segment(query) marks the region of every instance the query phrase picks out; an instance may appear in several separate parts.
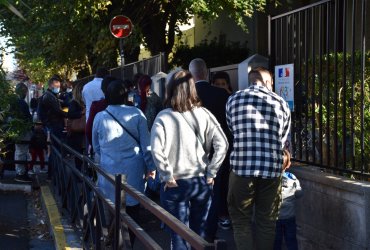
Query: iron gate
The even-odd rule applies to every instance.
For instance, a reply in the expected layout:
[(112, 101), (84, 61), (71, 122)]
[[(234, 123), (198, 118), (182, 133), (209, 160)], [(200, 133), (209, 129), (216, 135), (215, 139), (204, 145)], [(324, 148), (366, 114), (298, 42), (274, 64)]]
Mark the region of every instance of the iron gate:
[(294, 64), (294, 80), (295, 110), (292, 114), (292, 125), (291, 138), (294, 160), (302, 162), (317, 165), (354, 176), (369, 178), (370, 146), (370, 113), (369, 109), (370, 101), (370, 50), (365, 40), (370, 36), (369, 22), (370, 7), (366, 0), (325, 0), (284, 14), (269, 18), (269, 53), (272, 65)]

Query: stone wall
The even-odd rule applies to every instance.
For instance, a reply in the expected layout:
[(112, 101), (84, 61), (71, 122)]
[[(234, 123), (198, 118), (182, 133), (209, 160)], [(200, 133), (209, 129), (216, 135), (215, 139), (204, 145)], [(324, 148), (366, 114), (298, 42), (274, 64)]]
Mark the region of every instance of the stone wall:
[(290, 171), (294, 173), (300, 181), (305, 194), (301, 199), (297, 201), (297, 217), (299, 249), (331, 249), (352, 250), (370, 249), (370, 182), (362, 182), (330, 174), (324, 173), (317, 168), (311, 167), (291, 167)]

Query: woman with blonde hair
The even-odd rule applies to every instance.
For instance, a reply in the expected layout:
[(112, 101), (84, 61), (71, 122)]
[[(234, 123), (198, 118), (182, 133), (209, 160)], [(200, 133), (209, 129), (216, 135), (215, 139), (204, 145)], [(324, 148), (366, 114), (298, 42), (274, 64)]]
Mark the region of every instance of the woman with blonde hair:
[[(68, 121), (67, 124), (67, 142), (73, 149), (82, 154), (84, 145), (86, 119), (85, 118), (85, 106), (82, 98), (82, 94), (83, 84), (79, 83), (74, 86), (72, 93), (73, 98), (69, 105), (67, 116)], [(75, 157), (75, 165), (77, 169), (81, 170), (82, 164), (81, 160)]]
[[(202, 107), (196, 91), (194, 81), (190, 73), (184, 70), (180, 70), (172, 75), (167, 86), (167, 98), (166, 102), (167, 108), (159, 113), (154, 122), (151, 132), (151, 145), (153, 158), (160, 176), (161, 182), (160, 196), (164, 208), (202, 237), (205, 237), (205, 224), (211, 200), (213, 180), (226, 155), (228, 144), (226, 137), (215, 117), (206, 109)], [(175, 232), (171, 231), (171, 249), (190, 249), (187, 243)], [(210, 160), (211, 147), (215, 150)]]

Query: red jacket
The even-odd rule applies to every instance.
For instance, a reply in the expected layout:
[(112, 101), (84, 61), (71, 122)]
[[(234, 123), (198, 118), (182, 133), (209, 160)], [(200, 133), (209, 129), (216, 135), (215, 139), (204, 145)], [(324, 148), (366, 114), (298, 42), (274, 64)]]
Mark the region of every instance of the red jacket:
[(90, 145), (92, 145), (92, 134), (93, 122), (96, 115), (98, 113), (104, 110), (108, 107), (108, 105), (105, 99), (100, 99), (102, 100), (92, 102), (92, 104), (90, 108), (90, 111), (88, 119), (86, 123), (86, 127), (85, 132)]

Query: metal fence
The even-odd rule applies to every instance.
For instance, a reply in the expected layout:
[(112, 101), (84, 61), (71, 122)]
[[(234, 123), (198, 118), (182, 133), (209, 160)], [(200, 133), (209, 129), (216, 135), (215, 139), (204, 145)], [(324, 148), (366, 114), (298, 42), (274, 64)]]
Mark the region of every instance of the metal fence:
[[(160, 245), (151, 238), (125, 211), (125, 195), (129, 194), (139, 201), (141, 205), (157, 218), (178, 234), (191, 245), (193, 249), (226, 249), (225, 241), (219, 240), (212, 244), (206, 241), (173, 216), (143, 194), (132, 187), (125, 182), (125, 176), (121, 175), (112, 176), (104, 171), (88, 157), (80, 154), (51, 134), (51, 155), (49, 161), (49, 166), (53, 174), (52, 178), (55, 189), (55, 194), (59, 196), (62, 201), (62, 205), (70, 214), (72, 223), (82, 229), (83, 235), (83, 249), (132, 249), (128, 234), (128, 228), (136, 235), (136, 239), (142, 242), (146, 249), (162, 249)], [(100, 178), (104, 178), (115, 187), (115, 204), (106, 198), (88, 174), (90, 170), (96, 171)], [(64, 157), (67, 153), (80, 159), (84, 164), (81, 172), (75, 166), (73, 162), (68, 160)], [(114, 219), (106, 221), (107, 216)]]
[(367, 0), (326, 0), (277, 16), (269, 18), (269, 54), (273, 65), (294, 64), (295, 94), (295, 110), (292, 115), (292, 123), (291, 140), (293, 149), (293, 156), (297, 161), (317, 165), (361, 178), (369, 178), (370, 152), (370, 53), (366, 38), (370, 37), (369, 23), (370, 5)]
[[(147, 75), (152, 76), (160, 72), (166, 72), (165, 57), (165, 53), (161, 53), (155, 56), (135, 62), (124, 65), (124, 67), (120, 67), (109, 69), (109, 74), (119, 79), (132, 79), (136, 73), (142, 73)], [(77, 82), (85, 84), (93, 79), (95, 75), (91, 75), (77, 80)]]

